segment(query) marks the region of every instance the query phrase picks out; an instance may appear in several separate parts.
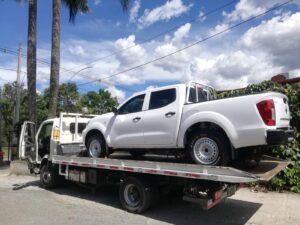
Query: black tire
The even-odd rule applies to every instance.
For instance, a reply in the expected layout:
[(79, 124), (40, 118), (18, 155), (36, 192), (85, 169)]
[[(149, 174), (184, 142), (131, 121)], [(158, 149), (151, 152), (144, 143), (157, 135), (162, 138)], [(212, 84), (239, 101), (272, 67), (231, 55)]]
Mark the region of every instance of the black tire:
[(194, 163), (204, 165), (216, 166), (217, 165), (224, 166), (228, 164), (230, 160), (230, 146), (226, 137), (222, 133), (214, 131), (207, 130), (207, 131), (196, 132), (191, 135), (188, 140), (187, 147), (188, 152), (190, 156)]
[(53, 189), (59, 186), (62, 182), (64, 180), (62, 176), (59, 175), (57, 166), (55, 166), (47, 163), (43, 165), (40, 172), (40, 185), (42, 188), (49, 189)]
[[(101, 135), (99, 134), (94, 134), (88, 139), (87, 144), (87, 151), (89, 156), (95, 158), (100, 158), (105, 157), (107, 149), (107, 147), (105, 141)], [(97, 154), (97, 147), (98, 149), (99, 151), (99, 146), (101, 148), (100, 150)]]
[(133, 158), (139, 158), (145, 155), (147, 153), (144, 151), (137, 150), (135, 151), (131, 151), (129, 152)]
[(121, 184), (119, 190), (119, 199), (122, 206), (126, 211), (133, 213), (142, 213), (146, 211), (150, 207), (154, 204), (155, 204), (157, 199), (158, 193), (156, 188), (152, 185), (142, 180), (138, 179), (134, 177), (127, 177)]

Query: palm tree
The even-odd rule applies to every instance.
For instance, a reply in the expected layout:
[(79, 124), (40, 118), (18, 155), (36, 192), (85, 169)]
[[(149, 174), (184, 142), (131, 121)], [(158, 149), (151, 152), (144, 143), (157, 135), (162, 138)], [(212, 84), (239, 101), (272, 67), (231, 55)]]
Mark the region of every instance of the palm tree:
[(28, 26), (28, 30), (27, 51), (27, 75), (28, 97), (28, 106), (30, 110), (29, 111), (29, 120), (35, 122), (37, 117), (36, 112), (36, 35), (37, 13), (37, 0), (29, 0), (29, 7)]
[[(53, 0), (52, 11), (53, 15), (52, 16), (52, 37), (51, 60), (50, 83), (49, 109), (48, 114), (48, 118), (52, 118), (56, 116), (59, 84), (59, 80), (60, 58), (60, 18), (61, 4), (61, 0)], [(63, 2), (69, 10), (69, 20), (74, 23), (76, 15), (78, 11), (84, 13), (89, 11), (89, 8), (87, 4), (87, 0), (63, 0)]]
[[(52, 20), (52, 39), (51, 60), (50, 83), (50, 92), (49, 105), (48, 118), (52, 118), (56, 116), (59, 84), (59, 79), (60, 57), (60, 18), (61, 0), (53, 0), (52, 11), (53, 15)], [(74, 24), (77, 13), (80, 12), (85, 13), (89, 11), (87, 0), (62, 0), (63, 4), (69, 9), (69, 21)], [(120, 0), (121, 5), (123, 10), (126, 11), (128, 8), (129, 0)]]

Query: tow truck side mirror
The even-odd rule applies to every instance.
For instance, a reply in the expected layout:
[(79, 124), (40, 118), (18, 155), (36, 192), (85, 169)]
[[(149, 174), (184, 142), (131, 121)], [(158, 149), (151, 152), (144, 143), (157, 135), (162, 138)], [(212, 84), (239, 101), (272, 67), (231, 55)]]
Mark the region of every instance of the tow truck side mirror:
[(112, 108), (112, 112), (116, 115), (118, 114), (118, 110), (114, 105)]

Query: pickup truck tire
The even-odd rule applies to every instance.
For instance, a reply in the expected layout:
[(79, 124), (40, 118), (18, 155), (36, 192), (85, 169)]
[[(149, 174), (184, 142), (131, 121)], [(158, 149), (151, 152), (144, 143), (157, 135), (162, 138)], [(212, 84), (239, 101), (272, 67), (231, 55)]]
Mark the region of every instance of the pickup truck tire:
[(225, 166), (229, 161), (230, 157), (229, 148), (229, 144), (226, 138), (222, 133), (214, 131), (206, 130), (208, 131), (194, 132), (188, 140), (187, 147), (189, 152), (189, 156), (190, 156), (194, 163), (198, 164), (215, 166), (216, 165), (220, 165)]
[(98, 134), (94, 134), (88, 139), (87, 144), (87, 148), (89, 156), (95, 158), (100, 158), (105, 156), (106, 152), (106, 145), (105, 141), (102, 136)]
[(155, 203), (158, 195), (154, 186), (141, 179), (140, 179), (133, 177), (127, 177), (121, 184), (119, 190), (119, 199), (122, 206), (126, 211), (133, 213), (142, 213), (148, 209), (149, 207)]

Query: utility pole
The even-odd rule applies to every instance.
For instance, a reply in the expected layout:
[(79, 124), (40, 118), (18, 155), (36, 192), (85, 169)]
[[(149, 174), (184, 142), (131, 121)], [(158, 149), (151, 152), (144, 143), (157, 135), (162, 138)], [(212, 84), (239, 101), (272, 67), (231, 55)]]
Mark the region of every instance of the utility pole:
[(20, 82), (21, 76), (21, 66), (22, 52), (21, 45), (19, 45), (18, 52), (18, 61), (17, 72), (16, 89), (16, 95), (15, 110), (13, 123), (14, 127), (18, 122), (19, 124), (19, 120), (20, 104), (20, 98), (21, 86)]

